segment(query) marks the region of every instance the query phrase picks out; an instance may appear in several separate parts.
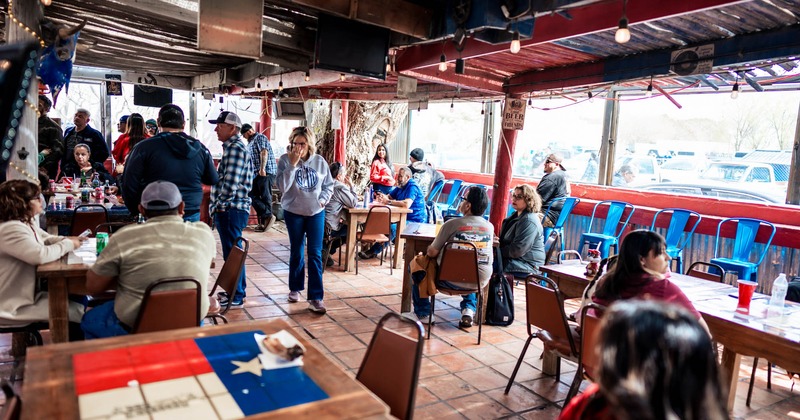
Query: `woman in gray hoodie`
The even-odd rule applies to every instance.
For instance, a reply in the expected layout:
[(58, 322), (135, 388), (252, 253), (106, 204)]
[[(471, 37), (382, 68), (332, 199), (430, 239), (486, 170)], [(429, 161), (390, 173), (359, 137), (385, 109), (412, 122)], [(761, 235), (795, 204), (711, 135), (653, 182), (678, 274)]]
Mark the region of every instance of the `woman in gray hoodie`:
[(307, 297), (310, 311), (317, 313), (325, 313), (326, 309), (323, 300), (324, 292), (322, 278), (323, 269), (322, 252), (325, 218), (324, 208), (332, 196), (334, 183), (330, 173), (328, 164), (322, 156), (316, 154), (315, 137), (312, 131), (306, 127), (297, 127), (292, 130), (289, 139), (290, 147), (288, 152), (280, 157), (278, 164), (276, 183), (282, 194), (281, 204), (290, 241), (289, 302), (297, 302), (304, 287), (305, 273), (304, 244), (307, 240), (308, 252), (308, 288)]

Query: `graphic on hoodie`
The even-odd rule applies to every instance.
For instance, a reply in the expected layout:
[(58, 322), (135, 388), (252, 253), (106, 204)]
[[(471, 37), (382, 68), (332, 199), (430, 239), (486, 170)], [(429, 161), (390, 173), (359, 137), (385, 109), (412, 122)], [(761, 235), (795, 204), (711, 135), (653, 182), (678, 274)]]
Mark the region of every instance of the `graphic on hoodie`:
[(298, 188), (302, 191), (310, 192), (315, 190), (316, 187), (319, 182), (319, 176), (316, 170), (308, 166), (303, 165), (298, 168), (296, 172), (296, 181)]

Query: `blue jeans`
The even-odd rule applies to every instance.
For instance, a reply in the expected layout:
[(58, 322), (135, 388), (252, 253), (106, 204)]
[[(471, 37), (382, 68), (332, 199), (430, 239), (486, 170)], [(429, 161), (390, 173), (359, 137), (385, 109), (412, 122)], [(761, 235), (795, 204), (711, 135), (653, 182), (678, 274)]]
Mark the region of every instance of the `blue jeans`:
[[(246, 227), (249, 217), (249, 213), (242, 210), (232, 208), (222, 212), (216, 212), (214, 215), (215, 225), (218, 231), (223, 252), (224, 259), (227, 260), (234, 243), (238, 237), (242, 236), (242, 230)], [(243, 266), (240, 276), (234, 298), (236, 300), (246, 298), (245, 288), (246, 290), (246, 273)]]
[[(369, 252), (376, 255), (382, 253), (383, 249), (389, 243), (375, 243), (369, 250)], [(397, 225), (395, 222), (390, 225), (391, 231), (389, 241), (393, 243), (396, 237)]]
[(102, 304), (86, 312), (83, 317), (80, 325), (84, 333), (85, 339), (90, 339), (111, 337), (125, 335), (129, 334), (128, 330), (122, 326), (114, 311), (114, 300)]
[(322, 276), (323, 276), (322, 245), (324, 234), (325, 212), (321, 211), (314, 216), (304, 216), (293, 213), (284, 209), (284, 219), (290, 239), (289, 285), (290, 291), (299, 291), (304, 290), (305, 271), (304, 246), (308, 246), (308, 285), (307, 300), (323, 300), (324, 294)]
[(186, 222), (196, 222), (200, 221), (200, 212), (198, 211), (197, 213), (190, 215), (185, 215), (183, 216), (183, 220)]
[[(431, 306), (429, 297), (424, 299), (420, 297), (418, 285), (416, 283), (412, 283), (412, 301), (414, 313), (421, 318), (428, 317), (431, 313)], [(476, 313), (477, 308), (477, 293), (471, 293), (473, 294), (463, 295), (460, 305), (460, 310), (469, 309)], [(445, 282), (437, 282), (436, 285), (455, 290), (463, 289), (449, 282), (443, 281)]]

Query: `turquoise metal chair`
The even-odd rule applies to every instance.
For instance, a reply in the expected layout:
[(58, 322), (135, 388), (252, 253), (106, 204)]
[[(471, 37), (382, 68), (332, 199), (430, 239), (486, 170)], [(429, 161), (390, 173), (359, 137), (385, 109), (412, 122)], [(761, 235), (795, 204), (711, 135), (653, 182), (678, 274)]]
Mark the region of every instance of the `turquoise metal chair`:
[[(463, 181), (461, 180), (454, 179), (452, 180), (448, 180), (443, 184), (443, 188), (437, 199), (435, 204), (439, 211), (444, 215), (447, 211), (453, 204), (456, 199), (459, 195)], [(447, 196), (443, 201), (441, 195), (444, 194), (444, 186), (448, 185), (448, 183), (450, 187), (448, 191)]]
[[(634, 206), (626, 202), (609, 200), (598, 202), (594, 207), (589, 227), (587, 232), (581, 235), (579, 252), (582, 254), (584, 245), (588, 244), (591, 249), (598, 247), (601, 254), (601, 258), (607, 258), (609, 255), (610, 247), (614, 247), (616, 252), (620, 237), (635, 210)], [(608, 210), (602, 232), (596, 233), (591, 233), (597, 211), (602, 206), (608, 206)], [(627, 218), (622, 222), (622, 217), (629, 208)]]
[(443, 188), (444, 184), (444, 180), (437, 180), (431, 187), (426, 199), (427, 202), (433, 202), (437, 201), (440, 194)]
[(565, 248), (564, 239), (564, 226), (569, 216), (576, 205), (581, 201), (579, 198), (571, 197), (561, 197), (553, 200), (545, 210), (544, 214), (547, 215), (552, 205), (557, 202), (563, 201), (564, 203), (558, 218), (552, 227), (544, 227), (543, 231), (543, 235), (546, 239), (550, 237), (550, 233), (554, 230), (558, 232), (561, 239), (560, 244), (560, 249), (562, 252)]
[[(727, 271), (736, 271), (739, 279), (757, 281), (758, 266), (760, 265), (767, 253), (772, 240), (776, 232), (776, 228), (773, 224), (763, 220), (748, 218), (726, 218), (719, 222), (715, 244), (714, 257), (710, 262), (721, 266)], [(720, 235), (723, 225), (729, 223), (737, 223), (732, 254), (729, 258), (720, 256), (720, 243), (722, 238)], [(757, 262), (750, 262), (749, 256), (753, 250), (758, 232), (762, 226), (767, 228), (770, 232), (769, 238), (764, 244), (763, 250), (758, 257)]]
[[(659, 216), (663, 214), (666, 216), (670, 214), (670, 221), (665, 235), (666, 247), (666, 252), (672, 259), (676, 261), (678, 274), (683, 272), (683, 250), (689, 242), (693, 234), (700, 222), (702, 218), (699, 213), (690, 210), (675, 208), (666, 208), (657, 212), (654, 216), (650, 229), (653, 232), (656, 228), (656, 223)], [(686, 229), (689, 224), (692, 217), (696, 219), (690, 230), (687, 233)]]

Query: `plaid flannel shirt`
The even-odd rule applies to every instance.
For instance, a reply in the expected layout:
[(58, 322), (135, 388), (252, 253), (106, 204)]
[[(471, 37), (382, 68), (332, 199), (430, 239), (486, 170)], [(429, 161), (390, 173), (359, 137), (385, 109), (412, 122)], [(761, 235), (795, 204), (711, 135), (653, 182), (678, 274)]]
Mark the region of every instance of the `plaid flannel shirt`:
[(267, 161), (265, 167), (265, 171), (267, 174), (276, 175), (277, 171), (277, 166), (271, 146), (270, 142), (262, 133), (256, 133), (251, 138), (248, 145), (252, 164), (253, 172), (257, 175), (261, 165), (261, 160), (260, 156), (262, 151), (266, 149), (268, 153), (267, 156)]
[(219, 176), (219, 182), (212, 187), (210, 201), (210, 213), (227, 210), (233, 208), (248, 212), (250, 211), (251, 199), (248, 195), (252, 186), (253, 174), (249, 152), (238, 134), (223, 142), (223, 154), (217, 169)]

